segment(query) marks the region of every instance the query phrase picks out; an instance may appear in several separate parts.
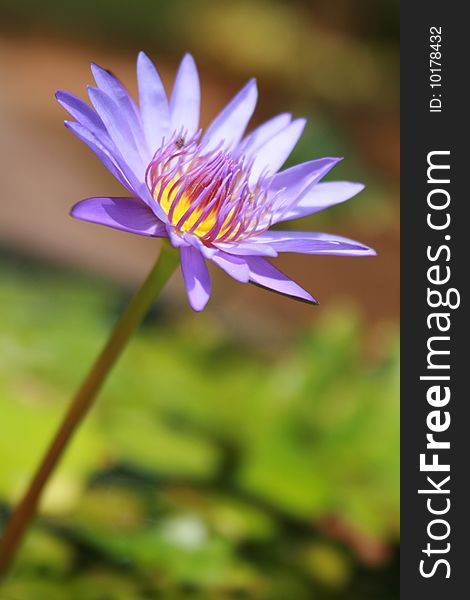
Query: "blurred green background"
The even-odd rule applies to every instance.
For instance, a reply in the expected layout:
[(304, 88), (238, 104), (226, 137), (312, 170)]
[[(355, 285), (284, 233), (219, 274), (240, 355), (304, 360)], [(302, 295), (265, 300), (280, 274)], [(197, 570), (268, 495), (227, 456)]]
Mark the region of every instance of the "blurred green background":
[(0, 1), (0, 175), (2, 186), (0, 229), (0, 523), (4, 522), (27, 482), (72, 395), (132, 292), (158, 255), (158, 242), (71, 220), (67, 211), (76, 200), (93, 195), (120, 195), (120, 187), (86, 148), (71, 137), (61, 123), (65, 115), (52, 97), (59, 87), (84, 96), (91, 60), (111, 69), (135, 92), (135, 55), (142, 48), (155, 60), (169, 90), (183, 52), (191, 51), (198, 62), (203, 92), (203, 125), (207, 123), (251, 75), (258, 78), (260, 98), (253, 125), (283, 110), (308, 118), (308, 126), (289, 163), (329, 155), (346, 157), (328, 178), (362, 180), (368, 188), (355, 199), (291, 226), (348, 235), (376, 247), (379, 257), (364, 259), (286, 255), (275, 262), (322, 301), (319, 307), (305, 306), (234, 281), (213, 269), (214, 293), (206, 312), (196, 315), (188, 308), (179, 272), (173, 278), (120, 361), (49, 486), (39, 514), (0, 593), (0, 600), (228, 600), (397, 600), (399, 520), (398, 295), (398, 2), (392, 0), (277, 1), (273, 0), (152, 0)]

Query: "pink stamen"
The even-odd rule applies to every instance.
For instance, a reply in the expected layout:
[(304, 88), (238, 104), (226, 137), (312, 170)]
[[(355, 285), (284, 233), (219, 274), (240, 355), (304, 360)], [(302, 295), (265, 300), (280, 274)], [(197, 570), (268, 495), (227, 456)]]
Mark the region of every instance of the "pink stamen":
[[(223, 151), (223, 140), (214, 150), (206, 151), (200, 143), (201, 131), (185, 142), (185, 132), (181, 132), (159, 147), (146, 171), (146, 179), (150, 192), (161, 206), (164, 198), (169, 223), (178, 231), (184, 231), (197, 236), (208, 245), (218, 242), (233, 242), (247, 238), (268, 228), (266, 218), (272, 208), (277, 195), (268, 199), (267, 189), (269, 185), (268, 174), (264, 171), (254, 187), (248, 183), (253, 160), (247, 161), (244, 156), (236, 157), (232, 153)], [(183, 214), (179, 214), (176, 221), (176, 211), (181, 202), (187, 207)], [(209, 220), (213, 224), (208, 231), (197, 232)], [(190, 222), (197, 215), (195, 222)]]

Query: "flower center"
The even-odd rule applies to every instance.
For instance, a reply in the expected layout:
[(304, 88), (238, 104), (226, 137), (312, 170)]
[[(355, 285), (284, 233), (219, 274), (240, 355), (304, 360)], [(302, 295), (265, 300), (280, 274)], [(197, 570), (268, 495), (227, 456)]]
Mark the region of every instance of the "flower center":
[(249, 182), (250, 167), (242, 158), (238, 159), (228, 152), (217, 149), (205, 152), (199, 143), (200, 133), (185, 143), (183, 136), (175, 136), (172, 140), (157, 151), (147, 170), (147, 183), (154, 198), (165, 212), (171, 225), (178, 231), (193, 234), (208, 244), (215, 242), (231, 242), (248, 237), (259, 231), (263, 222), (262, 230), (266, 229), (265, 218), (269, 210), (266, 189), (258, 183), (253, 189)]

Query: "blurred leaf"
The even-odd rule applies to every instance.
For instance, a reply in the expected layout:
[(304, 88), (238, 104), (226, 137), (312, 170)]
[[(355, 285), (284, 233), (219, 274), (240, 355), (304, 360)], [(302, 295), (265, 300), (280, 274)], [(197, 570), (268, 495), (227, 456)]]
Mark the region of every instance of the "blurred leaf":
[[(323, 587), (340, 592), (356, 582), (350, 561), (374, 551), (373, 560), (398, 536), (399, 433), (398, 428), (398, 349), (392, 338), (375, 361), (364, 358), (362, 325), (349, 310), (332, 308), (296, 341), (275, 353), (254, 342), (240, 344), (227, 336), (222, 324), (208, 315), (163, 325), (149, 323), (133, 340), (75, 439), (50, 485), (42, 510), (49, 518), (31, 533), (29, 544), (20, 555), (16, 577), (10, 584), (12, 598), (61, 598), (61, 580), (67, 581), (67, 600), (139, 598), (145, 588), (150, 595), (164, 589), (164, 598), (177, 600), (187, 587), (205, 600), (238, 593), (242, 597), (269, 600), (320, 598)], [(0, 441), (0, 496), (11, 501), (27, 482), (74, 389), (114, 321), (119, 291), (83, 277), (5, 263), (0, 277), (1, 325), (0, 397), (3, 431)], [(340, 519), (345, 533), (328, 543), (323, 524), (332, 517)], [(45, 567), (48, 580), (39, 582), (35, 574)], [(83, 572), (74, 573), (72, 564), (82, 565)]]

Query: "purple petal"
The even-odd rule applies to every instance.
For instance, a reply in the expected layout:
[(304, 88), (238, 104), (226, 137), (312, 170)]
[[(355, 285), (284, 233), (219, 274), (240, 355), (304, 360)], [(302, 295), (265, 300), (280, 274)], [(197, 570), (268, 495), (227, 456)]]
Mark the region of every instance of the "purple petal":
[(92, 73), (98, 87), (111, 98), (119, 106), (127, 111), (127, 107), (130, 107), (135, 117), (138, 117), (138, 111), (137, 106), (122, 82), (109, 71), (92, 62), (91, 67)]
[(175, 231), (172, 225), (167, 221), (165, 225), (170, 242), (174, 248), (180, 248), (184, 246), (186, 247), (191, 245), (189, 241), (185, 237), (183, 233)]
[(300, 194), (305, 192), (329, 172), (342, 159), (338, 157), (326, 157), (298, 164), (277, 173), (271, 180), (269, 186), (270, 193), (276, 193), (281, 191), (289, 196), (293, 200), (297, 200)]
[(80, 124), (75, 122), (65, 121), (65, 125), (69, 129), (95, 153), (115, 177), (132, 193), (140, 197), (146, 203), (150, 206), (155, 213), (162, 221), (166, 221), (166, 216), (163, 210), (152, 197), (144, 181), (138, 179), (134, 172), (116, 149), (111, 149), (105, 146), (95, 135)]
[(293, 150), (303, 132), (306, 123), (306, 119), (297, 119), (284, 128), (275, 135), (257, 151), (256, 156), (250, 174), (250, 181), (253, 185), (257, 182), (261, 174), (274, 174), (279, 170)]
[(278, 173), (269, 181), (268, 197), (276, 196), (272, 207), (270, 223), (273, 224), (278, 222), (284, 220), (284, 214), (288, 212), (300, 202), (304, 195), (315, 186), (318, 181), (323, 177), (341, 160), (341, 158), (327, 157), (299, 164)]
[(364, 189), (364, 185), (360, 183), (356, 183), (339, 181), (331, 182), (318, 183), (305, 192), (298, 202), (294, 202), (287, 210), (281, 211), (274, 216), (273, 223), (304, 217), (315, 213), (350, 199)]
[(110, 143), (112, 143), (107, 133), (107, 131), (101, 119), (91, 107), (75, 95), (59, 89), (55, 94), (57, 100), (69, 113), (72, 117), (82, 125), (95, 134), (105, 139)]
[(186, 245), (191, 245), (202, 254), (203, 257), (207, 259), (212, 259), (213, 256), (219, 252), (218, 248), (206, 246), (197, 236), (183, 232), (180, 232), (180, 234), (187, 243)]
[(93, 63), (91, 67), (93, 75), (98, 86), (116, 105), (121, 116), (127, 123), (138, 150), (143, 160), (148, 162), (151, 157), (144, 137), (140, 115), (137, 106), (125, 87), (114, 75)]
[(240, 282), (245, 283), (249, 281), (249, 269), (246, 261), (242, 258), (222, 252), (219, 252), (210, 258), (211, 260), (233, 278)]
[(287, 126), (291, 121), (291, 115), (288, 113), (283, 113), (272, 118), (256, 128), (241, 141), (237, 149), (237, 154), (246, 156), (248, 160), (254, 156), (258, 149), (262, 146), (276, 134)]
[(200, 87), (197, 69), (193, 58), (190, 54), (186, 54), (182, 60), (179, 68), (176, 77), (170, 101), (170, 116), (171, 130), (174, 132), (184, 130), (185, 134), (189, 137), (193, 136), (199, 128), (200, 104)]
[(145, 53), (140, 52), (138, 56), (137, 65), (137, 72), (140, 110), (145, 134), (150, 151), (152, 155), (157, 149), (161, 145), (163, 137), (168, 135), (170, 124), (170, 117), (167, 96), (158, 72), (152, 62)]
[(210, 290), (211, 286), (209, 273), (204, 259), (200, 253), (192, 246), (184, 246), (180, 248), (181, 266), (184, 280), (190, 305), (196, 311), (201, 311), (206, 305), (210, 297)]
[(93, 151), (106, 167), (120, 182), (123, 186), (127, 188), (130, 192), (135, 193), (132, 185), (128, 180), (121, 166), (111, 151), (89, 130), (79, 123), (65, 120), (64, 125), (71, 131)]
[(157, 237), (166, 237), (167, 233), (164, 225), (144, 202), (136, 198), (132, 198), (120, 197), (116, 198), (108, 197), (94, 197), (83, 200), (75, 205), (71, 211), (71, 215), (75, 218), (103, 225), (124, 231), (144, 236)]
[(264, 259), (257, 257), (247, 257), (246, 260), (250, 270), (250, 280), (256, 284), (282, 294), (295, 297), (313, 304), (319, 304), (309, 293)]
[(241, 256), (247, 256), (254, 255), (276, 257), (278, 253), (266, 243), (257, 243), (257, 238), (252, 238), (251, 241), (236, 242), (230, 243), (221, 242), (213, 244), (219, 249), (229, 254)]
[(206, 146), (207, 150), (215, 149), (223, 140), (223, 147), (227, 149), (233, 148), (240, 140), (253, 113), (257, 99), (257, 89), (256, 82), (253, 78), (244, 86), (230, 102), (212, 122), (203, 136), (202, 141)]
[(108, 134), (123, 158), (128, 164), (136, 175), (138, 179), (143, 179), (147, 165), (139, 153), (136, 142), (129, 124), (126, 114), (122, 114), (114, 101), (104, 92), (98, 88), (88, 87), (88, 91), (90, 99), (98, 114), (101, 118), (106, 127)]
[(341, 236), (337, 236), (324, 233), (316, 232), (282, 231), (269, 231), (258, 235), (256, 238), (252, 238), (252, 242), (257, 242), (262, 245), (265, 243), (279, 252), (294, 252), (306, 254), (319, 254), (360, 256), (373, 255), (377, 253), (370, 248), (360, 243)]

